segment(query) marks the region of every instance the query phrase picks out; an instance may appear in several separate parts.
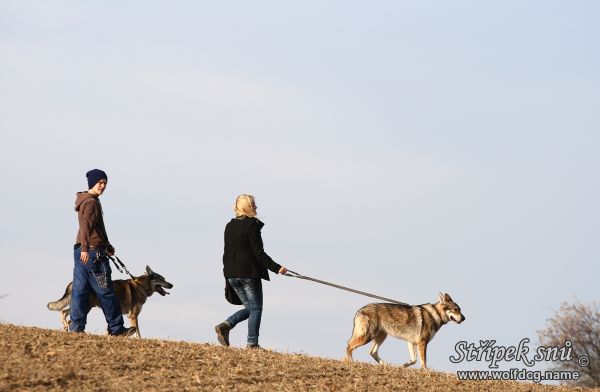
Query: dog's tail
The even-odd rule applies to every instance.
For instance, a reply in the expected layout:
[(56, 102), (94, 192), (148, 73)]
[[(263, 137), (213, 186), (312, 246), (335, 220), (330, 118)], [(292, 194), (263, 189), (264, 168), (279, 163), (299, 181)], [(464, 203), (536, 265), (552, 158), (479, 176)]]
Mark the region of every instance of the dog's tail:
[(63, 295), (59, 300), (51, 302), (48, 303), (47, 306), (49, 310), (54, 310), (59, 311), (65, 308), (70, 305), (71, 299), (72, 286), (72, 282), (70, 283), (69, 283)]

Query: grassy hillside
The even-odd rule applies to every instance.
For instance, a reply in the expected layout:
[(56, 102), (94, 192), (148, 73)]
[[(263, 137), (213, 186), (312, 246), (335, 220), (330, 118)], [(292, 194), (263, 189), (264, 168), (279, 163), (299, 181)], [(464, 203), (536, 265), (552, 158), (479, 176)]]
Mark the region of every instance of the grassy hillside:
[(453, 374), (360, 363), (349, 364), (339, 361), (299, 355), (278, 353), (266, 350), (259, 351), (220, 347), (215, 345), (132, 338), (127, 339), (85, 334), (72, 334), (51, 330), (0, 324), (0, 391), (90, 390), (95, 391), (234, 390), (262, 391), (275, 390), (293, 391), (314, 390), (341, 390), (384, 391), (393, 390), (416, 391), (552, 391), (557, 392), (582, 390), (577, 388), (547, 386), (528, 383), (459, 381)]

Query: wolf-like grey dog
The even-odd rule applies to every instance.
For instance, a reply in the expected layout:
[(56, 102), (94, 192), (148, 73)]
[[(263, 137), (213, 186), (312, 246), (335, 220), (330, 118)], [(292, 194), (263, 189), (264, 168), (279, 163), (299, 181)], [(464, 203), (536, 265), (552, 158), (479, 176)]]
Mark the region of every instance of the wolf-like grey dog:
[(354, 326), (352, 336), (348, 342), (346, 352), (346, 360), (352, 361), (352, 353), (356, 348), (366, 344), (373, 340), (374, 342), (370, 352), (371, 356), (379, 363), (384, 364), (378, 354), (378, 349), (388, 335), (407, 341), (411, 360), (404, 364), (405, 368), (416, 364), (416, 349), (418, 348), (422, 368), (426, 369), (426, 352), (428, 344), (440, 328), (451, 320), (459, 324), (466, 319), (460, 308), (449, 295), (439, 293), (439, 302), (432, 304), (426, 304), (413, 306), (389, 303), (375, 303), (367, 305), (359, 309), (354, 318)]
[[(173, 288), (173, 285), (167, 281), (163, 276), (151, 270), (150, 266), (146, 266), (146, 271), (144, 275), (132, 279), (122, 280), (114, 280), (113, 284), (116, 296), (118, 300), (123, 314), (127, 314), (132, 326), (136, 327), (137, 338), (141, 337), (138, 320), (138, 317), (144, 304), (149, 296), (156, 292), (163, 296), (169, 293), (164, 290)], [(63, 296), (59, 300), (51, 302), (47, 304), (48, 309), (61, 312), (61, 320), (63, 325), (63, 329), (67, 332), (70, 322), (67, 318), (70, 313), (70, 308), (72, 288), (72, 281), (67, 286)], [(96, 294), (90, 290), (89, 301), (89, 307), (100, 306)]]

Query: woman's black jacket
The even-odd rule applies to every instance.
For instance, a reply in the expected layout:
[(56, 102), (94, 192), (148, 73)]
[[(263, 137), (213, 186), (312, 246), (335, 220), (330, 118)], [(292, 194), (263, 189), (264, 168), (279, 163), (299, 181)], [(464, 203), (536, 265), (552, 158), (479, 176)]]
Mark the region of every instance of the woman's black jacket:
[(249, 217), (232, 219), (226, 226), (224, 234), (225, 241), (223, 260), (224, 267), (223, 271), (226, 278), (261, 278), (269, 281), (268, 269), (275, 273), (279, 272), (281, 266), (275, 262), (265, 253), (261, 236), (261, 230), (264, 225), (261, 221), (256, 218), (250, 218)]

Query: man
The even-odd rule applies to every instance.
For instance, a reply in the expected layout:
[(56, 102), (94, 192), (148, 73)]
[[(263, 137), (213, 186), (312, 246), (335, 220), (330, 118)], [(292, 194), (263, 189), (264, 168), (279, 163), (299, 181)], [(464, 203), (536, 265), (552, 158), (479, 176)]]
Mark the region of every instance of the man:
[(70, 318), (71, 316), (70, 332), (84, 332), (88, 314), (90, 309), (89, 300), (90, 289), (96, 293), (107, 322), (109, 335), (118, 336), (130, 336), (137, 331), (135, 327), (125, 328), (120, 306), (113, 287), (110, 264), (107, 255), (114, 255), (114, 248), (109, 242), (103, 220), (101, 204), (98, 198), (104, 193), (107, 185), (107, 174), (103, 171), (95, 168), (86, 173), (89, 191), (85, 192), (78, 192), (76, 196), (75, 209), (78, 214), (79, 228), (74, 249), (74, 268)]

